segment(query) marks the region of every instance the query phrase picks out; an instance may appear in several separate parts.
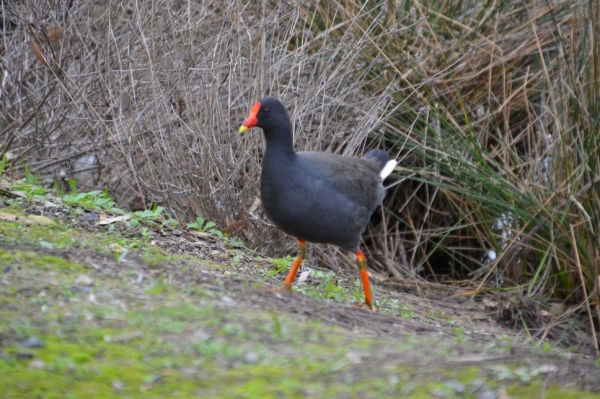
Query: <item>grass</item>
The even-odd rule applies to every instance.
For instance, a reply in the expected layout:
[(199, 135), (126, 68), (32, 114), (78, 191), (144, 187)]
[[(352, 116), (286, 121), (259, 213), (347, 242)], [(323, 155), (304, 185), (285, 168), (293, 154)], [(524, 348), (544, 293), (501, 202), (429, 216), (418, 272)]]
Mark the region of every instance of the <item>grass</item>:
[(41, 225), (37, 223), (30, 224), (16, 223), (2, 223), (0, 226), (0, 232), (3, 236), (4, 241), (9, 242), (14, 240), (10, 238), (19, 237), (17, 241), (24, 244), (39, 245), (48, 249), (56, 248), (63, 249), (72, 247), (87, 248), (91, 247), (106, 253), (110, 252), (110, 248), (118, 247), (127, 248), (134, 248), (144, 251), (145, 255), (150, 257), (154, 255), (165, 255), (160, 249), (144, 240), (132, 238), (125, 238), (103, 233), (92, 233), (75, 229), (71, 226), (66, 224), (55, 224), (49, 228), (45, 225)]
[[(300, 397), (309, 392), (330, 397), (349, 395), (378, 395), (410, 393), (412, 397), (429, 397), (431, 392), (446, 391), (457, 385), (466, 386), (483, 376), (478, 368), (466, 368), (460, 372), (441, 370), (425, 372), (432, 382), (416, 382), (408, 368), (401, 364), (370, 378), (349, 360), (348, 350), (367, 356), (381, 344), (369, 338), (356, 338), (344, 331), (313, 322), (299, 321), (286, 315), (221, 307), (203, 295), (201, 300), (185, 301), (172, 286), (165, 285), (158, 299), (130, 302), (127, 311), (117, 305), (99, 306), (85, 300), (82, 294), (71, 294), (72, 300), (55, 307), (49, 304), (45, 313), (35, 312), (22, 295), (12, 300), (12, 307), (3, 311), (3, 320), (13, 320), (9, 325), (0, 322), (0, 330), (15, 343), (5, 346), (5, 355), (0, 361), (0, 380), (6, 397), (19, 397), (24, 394), (45, 398), (89, 396), (93, 398), (128, 397), (160, 397), (176, 395), (182, 397), (232, 397), (243, 393), (248, 397), (275, 397), (284, 393), (289, 397)], [(536, 388), (526, 388), (532, 392), (539, 392), (535, 373), (510, 366), (498, 371), (499, 380), (508, 386), (532, 382)], [(95, 291), (119, 289), (125, 282), (96, 276), (94, 286)], [(23, 340), (35, 336), (43, 342), (41, 348), (21, 349), (12, 339)], [(15, 259), (25, 271), (40, 267), (17, 255)], [(51, 263), (44, 269), (53, 272), (81, 267), (74, 265), (56, 270)], [(17, 353), (32, 353), (35, 360), (19, 360)], [(407, 343), (393, 344), (390, 349), (412, 347)], [(8, 299), (4, 290), (0, 290), (0, 299)], [(71, 284), (62, 279), (60, 286)], [(128, 301), (122, 296), (116, 296), (120, 301)], [(551, 393), (555, 388), (549, 387), (546, 393)], [(566, 394), (575, 391), (566, 388)], [(414, 336), (415, 343), (422, 340)]]
[[(177, 226), (165, 212), (217, 235), (234, 231), (245, 244), (280, 254), (293, 252), (293, 246), (263, 217), (257, 199), (262, 143), (260, 135), (239, 137), (234, 133), (252, 103), (267, 93), (281, 98), (291, 111), (297, 148), (360, 155), (372, 147), (385, 147), (402, 162), (388, 183), (385, 211), (376, 215), (365, 239), (366, 248), (386, 260), (369, 263), (380, 274), (477, 284), (478, 290), (517, 291), (524, 301), (543, 299), (583, 307), (593, 335), (600, 326), (598, 236), (598, 109), (598, 6), (596, 2), (534, 1), (473, 2), (469, 0), (416, 3), (381, 0), (376, 2), (322, 1), (304, 4), (241, 2), (237, 0), (172, 3), (160, 0), (147, 8), (136, 8), (117, 0), (102, 10), (77, 4), (63, 27), (54, 18), (68, 10), (29, 0), (18, 6), (8, 4), (1, 48), (6, 75), (3, 79), (2, 158), (0, 174), (23, 178), (22, 190), (27, 200), (42, 199), (47, 193), (31, 184), (62, 176), (61, 184), (72, 178), (91, 187), (109, 187), (117, 202), (142, 209), (132, 213), (132, 224)], [(67, 194), (86, 209), (113, 209), (106, 192), (93, 189), (91, 194)], [(336, 284), (330, 278), (317, 295), (337, 296)], [(333, 265), (331, 251), (321, 257)], [(99, 43), (93, 37), (112, 37)]]
[(61, 198), (64, 204), (68, 206), (79, 206), (89, 210), (98, 211), (103, 210), (118, 214), (123, 214), (124, 212), (120, 209), (116, 207), (116, 204), (109, 194), (107, 189), (103, 191), (97, 190), (88, 192), (82, 193), (73, 192), (69, 194), (65, 194)]
[[(24, 230), (20, 235), (20, 241), (26, 244), (33, 244), (45, 249), (83, 248), (90, 247), (90, 242), (104, 236), (103, 243), (92, 247), (106, 254), (112, 254), (116, 263), (125, 263), (133, 250), (142, 250), (142, 257), (149, 265), (159, 268), (162, 262), (173, 260), (178, 257), (166, 254), (160, 247), (150, 244), (152, 236), (147, 227), (140, 227), (136, 238), (126, 238), (114, 233), (114, 229), (109, 228), (107, 233), (98, 233), (84, 237), (73, 236), (69, 223), (63, 223), (58, 217), (53, 221), (46, 217), (33, 215), (25, 216), (24, 207), (42, 203), (48, 199), (56, 201), (50, 191), (44, 191), (44, 196), (39, 198), (27, 196), (10, 201), (10, 212), (20, 215), (20, 220), (25, 222), (28, 228), (21, 224), (6, 227), (4, 241), (13, 244), (17, 242), (11, 237), (16, 234), (10, 230), (11, 227)], [(347, 303), (362, 303), (364, 294), (360, 281), (356, 279), (350, 282), (339, 278), (331, 271), (322, 271), (317, 269), (304, 267), (304, 273), (310, 280), (309, 284), (298, 281), (293, 289), (306, 296), (330, 302)], [(411, 307), (402, 305), (397, 299), (386, 297), (379, 299), (376, 294), (376, 305), (380, 312), (398, 316), (408, 320), (431, 322), (436, 318), (435, 314), (418, 315)], [(77, 207), (73, 213), (79, 217), (83, 215), (81, 207), (97, 209), (91, 200), (99, 198), (101, 204), (107, 204), (105, 208), (113, 206), (114, 202), (105, 191), (97, 191), (102, 195), (75, 196), (71, 198), (81, 198), (82, 202), (71, 201), (63, 205), (65, 211), (69, 211), (69, 204)], [(259, 269), (264, 281), (270, 280), (277, 285), (281, 284), (282, 276), (290, 267), (293, 257), (289, 256), (284, 258), (270, 259), (275, 269)], [(169, 215), (163, 213), (164, 208), (156, 208), (139, 213), (146, 215), (144, 223), (148, 226), (158, 226), (158, 222), (172, 220)], [(225, 273), (230, 276), (240, 275), (235, 271), (240, 264), (239, 253), (233, 256), (232, 264)], [(160, 295), (167, 289), (161, 281), (146, 290), (149, 295)], [(227, 235), (222, 235), (221, 242), (232, 249), (237, 246), (236, 241)], [(531, 336), (528, 325), (528, 319), (520, 315), (518, 325), (523, 327), (527, 335)], [(31, 192), (42, 191), (36, 183), (28, 183), (26, 189)], [(202, 220), (201, 228), (213, 230), (213, 225)], [(212, 265), (207, 263), (206, 266), (213, 267), (217, 270), (222, 270), (225, 266), (216, 264)], [(16, 183), (17, 188), (22, 188), (22, 183)], [(39, 180), (30, 176), (29, 180)], [(71, 189), (75, 192), (74, 183)], [(260, 261), (260, 255), (255, 260)]]
[[(507, 363), (503, 369), (475, 366), (451, 367), (441, 365), (467, 349), (506, 354), (514, 347), (478, 343), (471, 340), (471, 330), (464, 329), (439, 336), (408, 334), (398, 341), (360, 335), (314, 318), (307, 318), (281, 311), (270, 311), (245, 305), (245, 301), (268, 290), (239, 282), (240, 294), (232, 298), (227, 286), (234, 283), (220, 276), (230, 266), (196, 261), (180, 256), (170, 256), (143, 238), (124, 237), (121, 233), (91, 233), (80, 229), (68, 218), (52, 226), (35, 224), (26, 225), (24, 216), (17, 220), (0, 222), (0, 236), (14, 247), (0, 250), (0, 264), (11, 264), (0, 286), (0, 335), (4, 338), (0, 360), (0, 385), (6, 398), (28, 397), (55, 398), (87, 396), (93, 398), (131, 397), (267, 397), (346, 396), (377, 397), (407, 395), (426, 398), (442, 392), (452, 397), (477, 398), (478, 392), (459, 394), (457, 390), (484, 380), (490, 390), (510, 389), (514, 398), (544, 391), (548, 397), (594, 397), (591, 393), (557, 385), (542, 386), (543, 374), (535, 365)], [(360, 292), (360, 285), (337, 284), (334, 274), (316, 269), (307, 269), (319, 285), (297, 285), (303, 295), (314, 296), (320, 300), (350, 301)], [(123, 262), (108, 249), (111, 243), (129, 250), (132, 256)], [(273, 260), (276, 271), (283, 272), (292, 260), (288, 258)], [(207, 282), (198, 284), (194, 277), (210, 270), (217, 273)], [(163, 258), (147, 262), (133, 256), (135, 252)], [(23, 209), (16, 203), (2, 210), (23, 214)], [(77, 242), (58, 251), (58, 243), (68, 238)], [(40, 345), (29, 348), (22, 343), (35, 339)], [(52, 249), (40, 244), (41, 239), (57, 247)], [(172, 261), (185, 263), (185, 271), (180, 263), (169, 266)], [(406, 319), (413, 315), (407, 308)]]

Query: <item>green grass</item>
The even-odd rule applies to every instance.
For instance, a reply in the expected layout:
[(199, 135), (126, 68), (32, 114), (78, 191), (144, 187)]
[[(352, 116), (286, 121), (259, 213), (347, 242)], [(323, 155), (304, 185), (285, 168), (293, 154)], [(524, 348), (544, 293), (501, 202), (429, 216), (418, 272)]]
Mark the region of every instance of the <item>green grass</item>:
[[(37, 223), (25, 223), (26, 218), (9, 222), (4, 222), (0, 224), (0, 235), (13, 238), (24, 244), (37, 245), (43, 245), (42, 242), (47, 243), (46, 247), (51, 246), (59, 249), (73, 247), (92, 248), (105, 253), (109, 253), (114, 252), (109, 248), (119, 247), (136, 249), (141, 251), (146, 256), (150, 258), (155, 257), (158, 262), (161, 259), (170, 259), (170, 256), (163, 251), (160, 247), (151, 244), (148, 239), (140, 238), (127, 238), (115, 233), (89, 232), (73, 228), (69, 223), (60, 223), (52, 225), (51, 228)], [(24, 216), (23, 212), (18, 209), (8, 208), (6, 211), (22, 216)]]
[[(109, 292), (123, 305), (107, 303), (101, 305), (89, 300), (88, 294), (75, 288), (74, 276), (93, 271), (83, 265), (54, 256), (36, 256), (32, 251), (0, 251), (0, 260), (13, 264), (24, 275), (35, 275), (36, 279), (27, 284), (28, 290), (17, 294), (7, 286), (0, 287), (0, 333), (4, 338), (4, 356), (0, 358), (0, 383), (5, 398), (36, 397), (43, 398), (192, 397), (304, 397), (308, 394), (324, 397), (377, 397), (405, 395), (418, 398), (429, 398), (433, 392), (446, 392), (452, 397), (459, 397), (450, 390), (457, 383), (467, 386), (477, 379), (488, 378), (490, 388), (510, 387), (513, 397), (541, 391), (540, 378), (531, 372), (520, 372), (520, 365), (508, 365), (501, 372), (479, 367), (451, 368), (437, 367), (433, 360), (436, 356), (455, 357), (456, 350), (434, 337), (408, 335), (396, 342), (357, 336), (340, 328), (291, 315), (223, 305), (218, 292), (201, 290), (184, 291), (161, 280), (149, 285), (144, 296), (125, 279), (92, 274), (94, 293)], [(39, 348), (21, 348), (17, 342), (36, 337), (45, 343)], [(569, 389), (565, 389), (565, 396), (594, 397)], [(376, 360), (383, 353), (398, 353), (387, 360)], [(546, 387), (548, 397), (559, 388)], [(460, 397), (476, 398), (476, 394), (468, 394)], [(33, 358), (23, 358), (22, 353), (29, 353)], [(462, 334), (462, 338), (468, 343), (468, 334)]]
[[(208, 270), (219, 272), (234, 270), (232, 265), (194, 261), (193, 257), (169, 255), (143, 235), (139, 238), (125, 237), (118, 233), (93, 233), (79, 229), (69, 220), (42, 224), (26, 217), (20, 204), (14, 204), (4, 210), (21, 215), (21, 220), (0, 222), (1, 243), (12, 244), (14, 248), (0, 248), (0, 265), (10, 265), (0, 286), (0, 335), (3, 339), (0, 360), (0, 382), (3, 398), (89, 398), (238, 397), (263, 398), (291, 397), (401, 397), (430, 398), (434, 393), (459, 398), (477, 398), (477, 392), (460, 394), (455, 390), (458, 385), (466, 387), (478, 380), (485, 380), (490, 389), (498, 390), (504, 387), (515, 398), (540, 394), (586, 398), (594, 395), (574, 389), (543, 385), (540, 369), (519, 363), (508, 363), (500, 367), (449, 366), (448, 362), (468, 350), (505, 354), (515, 347), (510, 343), (477, 343), (472, 340), (472, 331), (463, 327), (436, 335), (407, 334), (397, 340), (363, 336), (312, 318), (246, 306), (244, 294), (229, 300), (224, 277), (212, 286), (197, 285), (192, 277)], [(329, 271), (309, 269), (311, 284), (296, 284), (297, 295), (311, 296), (321, 301), (362, 302), (362, 287), (359, 281), (344, 282)], [(398, 301), (382, 300), (380, 304), (408, 319), (423, 319)], [(288, 257), (271, 261), (275, 267), (262, 276), (266, 279), (285, 274), (292, 260)], [(266, 290), (260, 283), (247, 281), (238, 287), (252, 297)], [(24, 348), (20, 343), (34, 337), (44, 342), (40, 348)], [(183, 262), (181, 280), (167, 262)], [(144, 264), (129, 263), (129, 257), (141, 253)], [(94, 252), (92, 265), (83, 250)], [(140, 272), (148, 275), (142, 281), (136, 280)], [(539, 353), (547, 353), (550, 349), (540, 345)]]
[[(367, 338), (356, 340), (343, 331), (327, 328), (317, 323), (299, 324), (286, 316), (278, 320), (286, 334), (278, 333), (269, 314), (254, 311), (250, 314), (230, 314), (217, 308), (196, 307), (189, 304), (182, 307), (161, 306), (142, 314), (134, 311), (126, 312), (127, 327), (117, 329), (90, 325), (78, 325), (66, 335), (53, 333), (42, 336), (46, 344), (41, 348), (32, 350), (44, 366), (41, 370), (31, 369), (28, 361), (16, 361), (12, 356), (19, 348), (8, 347), (8, 357), (0, 361), (0, 381), (8, 398), (33, 393), (43, 398), (90, 396), (94, 398), (109, 397), (160, 397), (167, 394), (193, 398), (201, 392), (210, 397), (232, 397), (245, 393), (250, 397), (275, 397), (282, 394), (300, 398), (307, 389), (331, 397), (348, 394), (365, 395), (410, 393), (412, 397), (428, 397), (433, 392), (449, 392), (450, 381), (456, 380), (465, 386), (486, 375), (473, 366), (459, 371), (442, 370), (424, 373), (432, 380), (416, 383), (412, 378), (419, 375), (404, 366), (396, 366), (377, 378), (367, 378), (359, 372), (350, 385), (337, 377), (353, 367), (347, 356), (347, 350), (358, 350), (368, 356), (368, 349), (377, 346)], [(529, 386), (510, 381), (512, 377), (507, 377), (507, 386), (515, 385), (514, 397), (540, 392), (539, 382)], [(186, 343), (184, 335), (186, 328), (200, 328), (208, 334)], [(273, 353), (268, 342), (283, 342), (289, 348), (288, 353)], [(133, 331), (142, 331), (131, 340), (111, 342), (115, 337), (127, 335)], [(265, 343), (248, 340), (261, 333)], [(245, 363), (249, 351), (256, 355)], [(34, 333), (30, 327), (20, 336)], [(555, 388), (550, 387), (546, 392), (550, 394)], [(574, 391), (566, 388), (565, 395)]]

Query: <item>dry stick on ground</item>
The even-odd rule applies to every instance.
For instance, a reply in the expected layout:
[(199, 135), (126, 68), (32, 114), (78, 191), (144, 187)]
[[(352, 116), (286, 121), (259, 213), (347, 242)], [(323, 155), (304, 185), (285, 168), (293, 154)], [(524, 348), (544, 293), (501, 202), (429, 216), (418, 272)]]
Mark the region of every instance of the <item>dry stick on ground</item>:
[(573, 224), (570, 224), (570, 229), (573, 248), (575, 255), (575, 261), (580, 279), (586, 307), (587, 312), (590, 324), (590, 328), (592, 333), (593, 343), (596, 350), (596, 356), (600, 356), (600, 352), (596, 335), (593, 318), (589, 302), (589, 298), (587, 294), (587, 291), (579, 257), (579, 253), (577, 249), (577, 244), (574, 231)]

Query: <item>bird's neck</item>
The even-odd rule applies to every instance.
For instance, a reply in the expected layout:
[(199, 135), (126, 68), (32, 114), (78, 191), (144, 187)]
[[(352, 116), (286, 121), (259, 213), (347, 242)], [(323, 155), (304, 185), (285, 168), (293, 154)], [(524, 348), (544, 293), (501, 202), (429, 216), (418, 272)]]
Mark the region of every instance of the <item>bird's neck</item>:
[(265, 162), (278, 160), (282, 162), (294, 157), (293, 142), (291, 124), (286, 124), (280, 125), (275, 129), (263, 129), (266, 140)]

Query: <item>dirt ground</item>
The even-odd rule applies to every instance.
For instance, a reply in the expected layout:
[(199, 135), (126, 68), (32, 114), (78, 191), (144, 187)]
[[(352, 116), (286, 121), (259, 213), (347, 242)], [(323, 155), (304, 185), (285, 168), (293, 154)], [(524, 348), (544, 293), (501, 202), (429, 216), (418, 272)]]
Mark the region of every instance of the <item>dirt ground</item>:
[[(437, 284), (411, 279), (386, 279), (374, 277), (374, 291), (380, 305), (376, 313), (357, 307), (351, 296), (322, 297), (323, 279), (308, 277), (292, 294), (279, 291), (286, 271), (277, 272), (274, 263), (237, 243), (206, 234), (139, 226), (133, 229), (127, 222), (99, 225), (102, 213), (67, 208), (51, 199), (27, 202), (6, 191), (0, 201), (1, 324), (0, 329), (0, 385), (10, 387), (2, 397), (79, 397), (84, 394), (93, 397), (391, 397), (442, 397), (489, 398), (534, 397), (593, 397), (600, 388), (600, 373), (586, 327), (586, 319), (558, 305), (520, 302), (505, 294), (475, 292), (476, 285)], [(356, 274), (350, 270), (336, 270), (334, 281), (343, 293), (356, 289)], [(325, 275), (329, 270), (311, 267)]]

